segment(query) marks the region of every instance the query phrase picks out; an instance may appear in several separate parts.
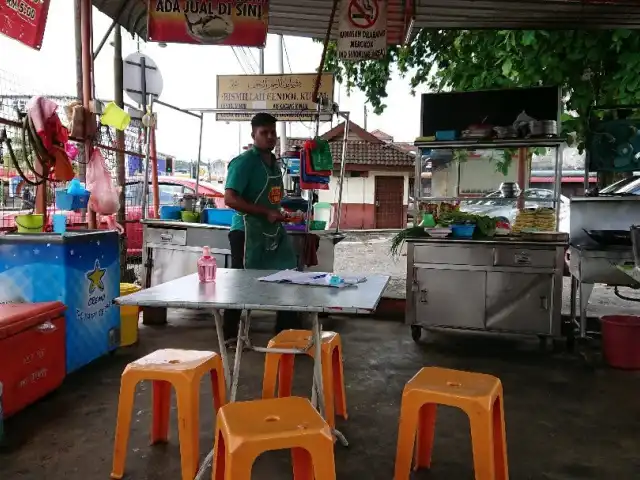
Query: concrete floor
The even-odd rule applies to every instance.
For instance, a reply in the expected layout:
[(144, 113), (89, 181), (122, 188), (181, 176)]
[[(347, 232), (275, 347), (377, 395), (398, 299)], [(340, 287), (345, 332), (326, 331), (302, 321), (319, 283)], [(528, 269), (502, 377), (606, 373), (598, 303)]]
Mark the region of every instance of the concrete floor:
[[(639, 420), (640, 374), (604, 369), (588, 369), (577, 359), (564, 354), (540, 353), (537, 342), (479, 336), (430, 334), (419, 346), (412, 341), (408, 327), (400, 323), (366, 319), (330, 318), (325, 326), (341, 333), (344, 344), (349, 420), (338, 423), (351, 442), (350, 448), (336, 447), (337, 478), (390, 480), (393, 472), (400, 400), (403, 386), (422, 366), (433, 365), (483, 372), (501, 377), (504, 386), (510, 472), (512, 479), (635, 479), (640, 469), (638, 430)], [(190, 318), (186, 312), (172, 312), (168, 328), (142, 330), (142, 344), (98, 361), (70, 377), (59, 391), (6, 422), (10, 445), (0, 453), (0, 480), (84, 480), (107, 479), (110, 472), (120, 373), (128, 361), (162, 347), (213, 349), (216, 343), (211, 321), (205, 317)], [(150, 392), (148, 384), (138, 388), (127, 465), (127, 478), (141, 480), (180, 479), (179, 451), (174, 422), (169, 446), (148, 447)], [(469, 430), (465, 417), (458, 411), (442, 407), (439, 412), (432, 471), (415, 474), (416, 479), (464, 480), (473, 478)], [(264, 359), (260, 354), (247, 353), (240, 382), (240, 399), (256, 398), (260, 391)], [(288, 454), (266, 454), (255, 465), (253, 479), (292, 479)], [(208, 407), (211, 397), (210, 388), (203, 383), (201, 410), (201, 454), (203, 458), (213, 442), (213, 419)], [(303, 395), (310, 390), (310, 360), (302, 359), (297, 364), (294, 392)], [(269, 316), (255, 322), (254, 339), (258, 345), (267, 342), (272, 322)]]

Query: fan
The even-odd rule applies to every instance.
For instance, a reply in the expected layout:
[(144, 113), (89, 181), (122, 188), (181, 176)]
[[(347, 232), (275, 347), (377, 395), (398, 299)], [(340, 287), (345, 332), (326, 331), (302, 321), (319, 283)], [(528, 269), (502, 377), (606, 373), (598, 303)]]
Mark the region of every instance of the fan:
[(640, 120), (626, 119), (624, 120), (615, 120), (593, 123), (587, 141), (587, 145), (589, 152), (589, 171), (604, 171), (627, 172), (640, 169)]

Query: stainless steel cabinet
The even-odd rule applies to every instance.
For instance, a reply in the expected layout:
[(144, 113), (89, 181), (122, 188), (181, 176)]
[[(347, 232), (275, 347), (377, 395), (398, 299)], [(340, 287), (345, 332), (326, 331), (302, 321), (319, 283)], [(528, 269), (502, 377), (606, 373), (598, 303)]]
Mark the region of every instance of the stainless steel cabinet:
[(415, 276), (419, 290), (416, 294), (416, 310), (418, 322), (425, 325), (438, 326), (445, 326), (484, 329), (484, 310), (486, 276), (485, 272), (471, 272), (456, 270), (449, 270), (416, 268)]
[(527, 333), (546, 334), (550, 333), (550, 316), (553, 277), (548, 274), (532, 274), (493, 272), (487, 272), (485, 323), (487, 330), (501, 330)]
[(418, 328), (413, 330), (414, 338), (419, 338), (420, 327), (478, 330), (547, 336), (561, 336), (562, 280), (565, 244), (561, 242), (537, 243), (498, 239), (489, 241), (434, 239), (408, 241), (407, 258), (407, 284), (406, 323)]

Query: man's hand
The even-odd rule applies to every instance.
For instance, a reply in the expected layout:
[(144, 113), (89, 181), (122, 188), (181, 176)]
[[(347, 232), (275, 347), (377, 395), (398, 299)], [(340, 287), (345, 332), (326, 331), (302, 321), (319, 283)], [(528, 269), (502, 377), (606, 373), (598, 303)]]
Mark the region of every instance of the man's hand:
[(268, 214), (267, 215), (267, 220), (271, 223), (282, 222), (286, 220), (286, 218), (280, 211), (276, 210), (269, 210)]

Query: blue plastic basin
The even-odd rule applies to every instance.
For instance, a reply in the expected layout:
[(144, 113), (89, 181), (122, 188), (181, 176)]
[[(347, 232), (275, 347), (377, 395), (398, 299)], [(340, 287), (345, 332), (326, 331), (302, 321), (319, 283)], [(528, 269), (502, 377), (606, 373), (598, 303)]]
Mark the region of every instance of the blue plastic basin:
[(451, 225), (452, 235), (455, 238), (471, 238), (473, 235), (476, 227), (475, 223), (470, 225), (465, 224), (463, 225)]
[(181, 220), (181, 214), (182, 208), (179, 206), (169, 206), (165, 205), (160, 207), (159, 213), (162, 220)]
[(211, 225), (226, 226), (230, 226), (232, 222), (233, 217), (236, 212), (232, 209), (222, 209), (213, 208), (209, 209), (205, 209), (205, 213), (206, 223)]

